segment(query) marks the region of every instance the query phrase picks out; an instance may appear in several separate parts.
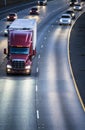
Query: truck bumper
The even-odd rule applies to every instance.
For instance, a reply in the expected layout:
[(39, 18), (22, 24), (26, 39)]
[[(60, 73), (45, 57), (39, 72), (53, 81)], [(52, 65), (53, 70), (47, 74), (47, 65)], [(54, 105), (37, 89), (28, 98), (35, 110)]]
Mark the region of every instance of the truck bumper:
[(8, 74), (27, 74), (25, 75), (30, 74), (31, 74), (31, 69), (18, 70), (12, 69), (8, 69), (7, 67), (6, 72)]

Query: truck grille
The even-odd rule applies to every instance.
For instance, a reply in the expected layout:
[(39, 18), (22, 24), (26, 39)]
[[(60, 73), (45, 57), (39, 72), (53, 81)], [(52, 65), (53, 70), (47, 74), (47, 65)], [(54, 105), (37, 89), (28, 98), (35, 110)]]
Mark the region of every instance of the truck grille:
[(25, 65), (24, 61), (12, 61), (12, 65), (13, 69), (24, 69)]

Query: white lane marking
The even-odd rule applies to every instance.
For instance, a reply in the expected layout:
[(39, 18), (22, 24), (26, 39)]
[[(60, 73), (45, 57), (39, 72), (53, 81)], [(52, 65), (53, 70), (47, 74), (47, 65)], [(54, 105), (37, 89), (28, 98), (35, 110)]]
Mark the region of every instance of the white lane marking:
[(43, 48), (43, 45), (41, 45), (41, 48)]
[(38, 59), (40, 59), (40, 53), (38, 56)]
[(37, 66), (36, 71), (38, 74), (39, 69)]
[(39, 111), (37, 109), (37, 119), (39, 119)]
[(36, 93), (38, 90), (38, 86), (36, 84)]

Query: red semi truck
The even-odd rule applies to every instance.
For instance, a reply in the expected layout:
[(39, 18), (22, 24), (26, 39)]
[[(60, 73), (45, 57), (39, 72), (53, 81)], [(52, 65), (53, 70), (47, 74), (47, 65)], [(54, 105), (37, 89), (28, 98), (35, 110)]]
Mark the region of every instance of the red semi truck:
[(32, 58), (36, 53), (36, 45), (37, 29), (37, 24), (35, 19), (18, 19), (14, 21), (10, 26), (8, 32), (8, 46), (7, 50), (5, 47), (4, 51), (4, 55), (5, 54), (7, 55), (7, 59), (6, 72), (8, 74), (29, 74), (31, 73), (32, 65)]

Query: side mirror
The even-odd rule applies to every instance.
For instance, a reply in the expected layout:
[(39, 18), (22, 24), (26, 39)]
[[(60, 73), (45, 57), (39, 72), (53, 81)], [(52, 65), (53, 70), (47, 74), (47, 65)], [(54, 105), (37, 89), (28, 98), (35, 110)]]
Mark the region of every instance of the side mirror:
[(36, 55), (36, 50), (37, 49), (33, 50), (33, 55)]
[(4, 54), (7, 54), (6, 48), (4, 48)]

